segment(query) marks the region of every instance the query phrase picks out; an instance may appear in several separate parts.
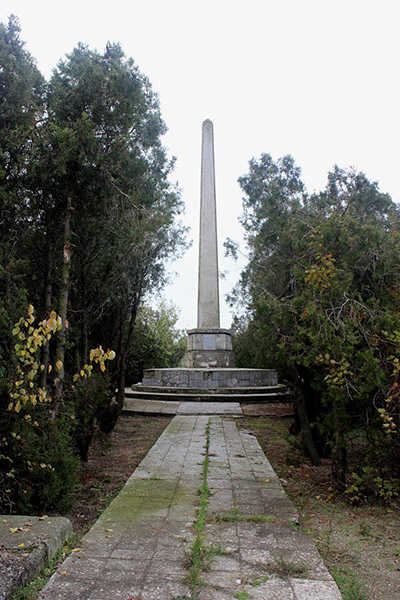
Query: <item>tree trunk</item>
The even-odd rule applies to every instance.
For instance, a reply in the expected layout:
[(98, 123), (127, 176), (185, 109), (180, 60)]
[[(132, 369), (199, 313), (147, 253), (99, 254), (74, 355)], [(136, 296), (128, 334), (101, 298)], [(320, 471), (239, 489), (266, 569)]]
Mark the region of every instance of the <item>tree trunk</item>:
[(69, 282), (71, 258), (71, 247), (70, 243), (71, 239), (70, 226), (72, 207), (70, 197), (68, 199), (63, 231), (63, 264), (61, 276), (59, 298), (59, 315), (62, 320), (62, 327), (57, 335), (57, 339), (55, 355), (56, 365), (56, 376), (54, 382), (54, 404), (52, 414), (52, 419), (55, 418), (63, 401), (65, 370), (64, 364), (65, 356), (65, 345), (67, 322), (68, 294), (69, 290)]
[(337, 489), (341, 492), (345, 490), (346, 486), (347, 460), (347, 451), (344, 439), (343, 430), (340, 424), (340, 420), (338, 416), (338, 410), (335, 402), (333, 403), (334, 423), (334, 433), (335, 443), (332, 454), (332, 475)]
[[(49, 231), (47, 227), (46, 238), (46, 277), (44, 295), (44, 313), (47, 318), (51, 310), (52, 298), (52, 290), (51, 275), (52, 271), (51, 264), (52, 257), (51, 256), (52, 251), (51, 244), (49, 240)], [(43, 346), (42, 355), (42, 363), (44, 368), (40, 375), (40, 387), (45, 389), (47, 385), (48, 366), (50, 361), (50, 344), (48, 340)]]
[(310, 457), (311, 461), (314, 466), (319, 466), (321, 463), (320, 457), (316, 448), (312, 435), (308, 416), (306, 406), (306, 404), (301, 378), (297, 371), (296, 367), (293, 366), (289, 368), (291, 378), (296, 388), (296, 398), (297, 410), (301, 428), (302, 439), (305, 446)]
[(127, 358), (132, 340), (136, 321), (137, 312), (140, 300), (140, 296), (138, 295), (133, 304), (131, 309), (129, 325), (127, 337), (126, 341), (125, 346), (121, 351), (120, 359), (118, 376), (117, 397), (117, 404), (122, 408), (124, 403), (125, 393), (125, 382)]

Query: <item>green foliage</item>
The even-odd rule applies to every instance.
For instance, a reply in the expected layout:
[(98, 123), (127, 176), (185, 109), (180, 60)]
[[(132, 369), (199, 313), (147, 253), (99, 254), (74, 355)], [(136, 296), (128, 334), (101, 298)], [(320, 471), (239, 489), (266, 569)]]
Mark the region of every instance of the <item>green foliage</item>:
[(59, 510), (66, 510), (71, 502), (77, 486), (77, 470), (80, 464), (71, 442), (71, 435), (74, 425), (69, 414), (64, 414), (58, 419), (56, 424), (49, 421), (47, 413), (38, 410), (35, 415), (37, 424), (34, 428), (24, 420), (15, 418), (8, 421), (13, 430), (6, 444), (7, 459), (12, 459), (12, 469), (6, 473), (13, 475), (6, 481), (2, 478), (1, 485), (3, 507), (14, 506), (23, 514), (35, 510), (44, 511), (51, 507), (57, 506)]
[(346, 490), (346, 494), (351, 504), (360, 504), (374, 498), (379, 501), (385, 504), (390, 504), (395, 498), (399, 496), (400, 490), (400, 481), (387, 475), (389, 468), (379, 470), (371, 466), (364, 466), (357, 472), (351, 473), (351, 479)]
[[(158, 291), (165, 281), (164, 263), (184, 247), (185, 230), (177, 219), (183, 207), (177, 187), (171, 184), (169, 178), (173, 165), (160, 140), (166, 129), (161, 116), (157, 97), (148, 80), (117, 44), (108, 44), (102, 54), (80, 44), (55, 68), (50, 81), (46, 83), (20, 38), (17, 18), (11, 17), (7, 25), (0, 24), (0, 214), (0, 438), (2, 442), (2, 461), (10, 457), (4, 449), (11, 431), (20, 436), (19, 423), (31, 421), (32, 431), (21, 446), (26, 455), (20, 455), (19, 469), (26, 465), (36, 438), (52, 439), (55, 460), (48, 458), (50, 464), (64, 471), (56, 456), (58, 443), (64, 448), (66, 460), (74, 455), (74, 441), (78, 444), (81, 455), (85, 456), (93, 430), (111, 431), (121, 409), (125, 384), (125, 371), (138, 311), (145, 295)], [(11, 330), (28, 303), (27, 298), (36, 306), (39, 322), (54, 311), (63, 316), (63, 325), (56, 338), (42, 340), (35, 353), (27, 348), (13, 352), (14, 341)], [(109, 371), (109, 383), (87, 379), (94, 361), (102, 368), (109, 355), (101, 350), (100, 343), (116, 349), (117, 357)], [(34, 492), (22, 491), (2, 480), (5, 503), (36, 501)], [(58, 416), (71, 426), (55, 441)], [(28, 322), (22, 345), (40, 326)], [(173, 360), (167, 344), (162, 350), (165, 361)], [(45, 502), (56, 502), (61, 493), (56, 493)], [(76, 430), (70, 418), (76, 410)], [(99, 349), (95, 356), (90, 356), (90, 347)], [(76, 390), (75, 400), (72, 387), (74, 373)], [(6, 412), (11, 402), (13, 414)]]
[[(400, 441), (398, 434), (399, 413), (400, 285), (398, 262), (400, 247), (400, 211), (387, 194), (380, 193), (377, 184), (369, 181), (364, 174), (335, 168), (329, 175), (325, 192), (308, 195), (300, 178), (300, 171), (290, 156), (274, 162), (268, 154), (251, 161), (249, 174), (239, 180), (245, 194), (243, 222), (249, 249), (249, 261), (231, 301), (246, 302), (248, 314), (235, 322), (235, 348), (240, 366), (277, 367), (284, 378), (291, 382), (304, 399), (314, 441), (321, 453), (328, 453), (332, 448), (333, 474), (339, 487), (344, 490), (347, 466), (346, 455), (349, 434), (355, 427), (364, 426), (368, 449), (363, 460), (375, 465), (378, 477), (386, 482), (399, 475)], [(227, 248), (234, 252), (234, 244), (230, 241)]]
[(81, 459), (86, 461), (88, 456), (89, 446), (94, 436), (101, 426), (101, 422), (102, 416), (106, 413), (109, 408), (110, 402), (110, 378), (95, 372), (90, 378), (82, 378), (76, 383), (73, 395), (74, 409), (76, 424), (73, 437)]
[(234, 594), (234, 598), (237, 600), (249, 600), (251, 597), (249, 593), (245, 590), (236, 590)]
[[(57, 505), (60, 510), (68, 506), (77, 483), (76, 475), (79, 463), (73, 442), (74, 437), (80, 450), (90, 436), (87, 424), (94, 420), (92, 406), (82, 403), (82, 390), (91, 379), (93, 366), (86, 364), (74, 378), (76, 387), (74, 403), (66, 403), (55, 413), (53, 396), (45, 388), (40, 386), (39, 378), (45, 367), (40, 361), (40, 350), (62, 327), (61, 319), (54, 311), (35, 327), (35, 313), (31, 304), (24, 315), (14, 326), (12, 333), (16, 340), (13, 359), (14, 372), (3, 384), (3, 392), (7, 390), (10, 402), (1, 417), (0, 463), (2, 468), (0, 478), (0, 504), (8, 508), (18, 507), (19, 511), (27, 512), (34, 507), (42, 510)], [(99, 364), (101, 370), (105, 371), (105, 361), (114, 359), (115, 355), (112, 351), (104, 352), (101, 347), (90, 351), (90, 361)], [(57, 379), (62, 366), (58, 360), (53, 367), (49, 364), (47, 370), (54, 373)], [(77, 417), (72, 411), (74, 404), (77, 411)], [(101, 394), (95, 397), (97, 404)]]
[(127, 383), (136, 383), (142, 379), (144, 369), (156, 367), (165, 368), (178, 366), (186, 348), (186, 338), (183, 331), (176, 329), (176, 323), (178, 319), (178, 314), (174, 306), (161, 301), (158, 307), (153, 308), (143, 305), (139, 311), (128, 360), (127, 375)]

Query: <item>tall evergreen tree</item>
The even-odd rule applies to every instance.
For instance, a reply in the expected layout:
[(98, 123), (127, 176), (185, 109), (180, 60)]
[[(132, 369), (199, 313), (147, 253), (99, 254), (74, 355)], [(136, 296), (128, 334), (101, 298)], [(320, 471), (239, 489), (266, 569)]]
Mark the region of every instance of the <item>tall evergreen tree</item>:
[[(145, 296), (161, 287), (165, 280), (164, 263), (184, 247), (184, 230), (177, 219), (183, 207), (177, 190), (168, 180), (173, 165), (160, 140), (166, 128), (161, 118), (158, 100), (149, 82), (117, 44), (109, 44), (102, 55), (79, 44), (54, 71), (47, 85), (20, 40), (17, 20), (13, 16), (7, 26), (0, 25), (0, 206), (1, 210), (0, 227), (0, 325), (1, 429), (5, 434), (0, 443), (6, 450), (0, 456), (9, 470), (10, 479), (0, 477), (0, 489), (10, 484), (3, 497), (9, 503), (17, 500), (22, 507), (39, 501), (37, 494), (43, 482), (43, 474), (31, 458), (41, 452), (47, 455), (47, 466), (55, 475), (43, 506), (56, 502), (71, 482), (67, 469), (74, 469), (73, 437), (81, 456), (85, 458), (93, 432), (100, 425), (106, 432), (112, 429), (123, 402), (126, 366), (138, 310)], [(13, 357), (12, 325), (30, 302), (36, 306), (36, 316), (42, 319), (54, 309), (62, 318), (62, 327), (33, 349), (38, 358), (27, 387), (41, 390), (37, 395), (22, 393), (22, 401), (10, 401), (9, 390), (18, 395), (23, 383), (16, 384), (17, 356)], [(85, 380), (90, 349), (100, 345), (116, 349), (117, 356), (106, 380), (94, 377), (89, 384)], [(10, 431), (21, 432), (22, 445), (7, 438)], [(47, 404), (42, 406), (37, 398), (52, 398), (50, 423)], [(33, 310), (30, 306), (27, 327), (33, 329)], [(26, 343), (22, 333), (17, 352), (32, 352), (20, 346)], [(72, 374), (84, 374), (73, 389)], [(46, 439), (52, 439), (51, 448), (46, 447)], [(76, 416), (75, 422), (70, 419), (72, 410)]]
[(276, 365), (297, 389), (297, 404), (304, 440), (314, 462), (318, 464), (319, 454), (333, 449), (333, 471), (338, 487), (344, 489), (347, 469), (346, 452), (349, 431), (360, 425), (365, 426), (378, 478), (398, 474), (399, 424), (399, 401), (393, 390), (398, 378), (395, 367), (400, 351), (397, 334), (399, 327), (400, 274), (398, 269), (400, 212), (396, 204), (362, 173), (335, 168), (329, 175), (327, 188), (319, 194), (308, 195), (300, 179), (300, 172), (291, 157), (285, 157), (275, 163), (268, 154), (257, 160), (250, 161), (250, 172), (239, 180), (245, 194), (243, 219), (249, 250), (249, 262), (242, 275), (239, 298), (248, 298), (249, 321), (239, 324), (237, 337), (238, 357), (254, 366)]

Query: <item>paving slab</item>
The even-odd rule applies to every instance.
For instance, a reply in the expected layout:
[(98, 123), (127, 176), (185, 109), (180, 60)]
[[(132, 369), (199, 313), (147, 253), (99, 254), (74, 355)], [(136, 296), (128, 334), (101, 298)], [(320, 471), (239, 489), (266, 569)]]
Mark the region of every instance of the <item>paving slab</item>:
[(9, 515), (0, 515), (0, 600), (8, 598), (14, 589), (23, 585), (39, 573), (48, 560), (52, 558), (57, 551), (72, 534), (72, 526), (68, 519), (61, 517), (56, 517)]
[(191, 402), (185, 401), (180, 404), (176, 414), (187, 415), (231, 415), (242, 416), (242, 411), (239, 402)]
[(82, 600), (189, 600), (194, 598), (188, 582), (187, 556), (197, 532), (193, 527), (199, 506), (198, 490), (202, 483), (207, 423), (210, 424), (209, 466), (207, 481), (210, 492), (207, 521), (203, 535), (203, 543), (214, 552), (214, 559), (208, 572), (203, 573), (195, 596), (200, 600), (231, 600), (241, 594), (248, 599), (279, 600), (340, 600), (341, 596), (335, 583), (326, 569), (312, 540), (297, 528), (298, 515), (254, 436), (238, 427), (237, 420), (231, 416), (177, 415), (128, 480), (121, 491), (81, 541), (81, 551), (69, 556), (59, 568), (39, 595), (40, 600), (66, 600), (72, 598)]
[(147, 414), (158, 415), (158, 414), (171, 416), (176, 415), (181, 403), (180, 401), (170, 401), (148, 400), (125, 398), (124, 402), (123, 413), (126, 414)]

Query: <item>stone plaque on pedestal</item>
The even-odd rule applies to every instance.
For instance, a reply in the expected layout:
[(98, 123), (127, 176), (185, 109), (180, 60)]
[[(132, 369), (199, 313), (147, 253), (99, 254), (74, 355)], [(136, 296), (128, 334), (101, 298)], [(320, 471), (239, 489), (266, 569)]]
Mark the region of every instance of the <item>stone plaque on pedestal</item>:
[(188, 331), (187, 350), (183, 360), (183, 366), (191, 368), (230, 368), (234, 366), (234, 354), (232, 348), (231, 331), (227, 329), (215, 328), (211, 329), (199, 328)]

